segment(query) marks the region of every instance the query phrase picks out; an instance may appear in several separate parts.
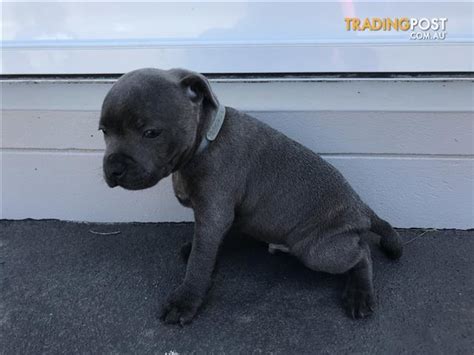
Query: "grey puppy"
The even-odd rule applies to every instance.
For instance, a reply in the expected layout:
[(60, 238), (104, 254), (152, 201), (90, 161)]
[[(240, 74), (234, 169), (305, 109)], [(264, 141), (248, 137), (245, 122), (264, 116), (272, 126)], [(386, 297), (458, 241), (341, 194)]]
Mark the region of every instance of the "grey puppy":
[(131, 190), (149, 188), (171, 174), (176, 197), (184, 205), (193, 209), (195, 218), (194, 235), (184, 280), (180, 286), (171, 293), (161, 312), (161, 318), (167, 323), (189, 323), (197, 313), (211, 284), (211, 278), (220, 244), (231, 226), (237, 227), (244, 233), (266, 242), (284, 245), (289, 252), (311, 269), (334, 274), (347, 273), (348, 281), (342, 297), (349, 316), (357, 318), (365, 317), (373, 312), (374, 300), (371, 252), (363, 237), (371, 231), (381, 236), (380, 245), (388, 256), (395, 259), (402, 255), (402, 246), (399, 236), (387, 222), (379, 218), (360, 198), (336, 169), (315, 153), (251, 116), (221, 105), (203, 75), (183, 69), (162, 70), (148, 68), (133, 71), (124, 75), (112, 86), (103, 103), (99, 127), (104, 133), (106, 148), (103, 164), (105, 179), (110, 187), (119, 186)]

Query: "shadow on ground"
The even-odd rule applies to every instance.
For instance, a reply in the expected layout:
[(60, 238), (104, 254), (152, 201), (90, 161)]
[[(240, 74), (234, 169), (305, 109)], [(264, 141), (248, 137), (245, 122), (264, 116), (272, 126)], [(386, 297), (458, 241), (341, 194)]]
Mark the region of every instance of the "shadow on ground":
[[(103, 225), (27, 220), (25, 221), (0, 221), (0, 353), (10, 354), (67, 353), (100, 353), (207, 352), (246, 353), (251, 352), (300, 353), (472, 353), (474, 348), (473, 334), (474, 308), (473, 278), (474, 232), (447, 230), (427, 233), (407, 245), (402, 259), (398, 262), (390, 262), (374, 247), (375, 283), (377, 295), (376, 314), (368, 320), (357, 321), (347, 318), (339, 302), (344, 278), (311, 272), (293, 258), (283, 254), (270, 255), (264, 245), (238, 238), (227, 241), (222, 251), (213, 289), (207, 304), (197, 319), (190, 325), (183, 328), (163, 325), (156, 317), (159, 307), (169, 292), (180, 283), (186, 268), (179, 256), (180, 245), (192, 237), (192, 224), (125, 224)], [(421, 230), (399, 230), (406, 242), (419, 234)], [(120, 235), (93, 235), (90, 230), (106, 232), (120, 231)]]

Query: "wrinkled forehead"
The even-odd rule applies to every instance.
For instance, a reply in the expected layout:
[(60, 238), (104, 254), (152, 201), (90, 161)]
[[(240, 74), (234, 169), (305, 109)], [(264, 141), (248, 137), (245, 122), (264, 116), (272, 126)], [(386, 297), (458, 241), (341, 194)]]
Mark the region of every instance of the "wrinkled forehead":
[(129, 127), (139, 127), (144, 125), (151, 120), (167, 120), (169, 111), (176, 107), (177, 87), (172, 81), (165, 78), (158, 78), (155, 76), (141, 76), (137, 77), (123, 77), (117, 81), (107, 94), (104, 100), (101, 113), (100, 124), (105, 126), (118, 128), (122, 126)]

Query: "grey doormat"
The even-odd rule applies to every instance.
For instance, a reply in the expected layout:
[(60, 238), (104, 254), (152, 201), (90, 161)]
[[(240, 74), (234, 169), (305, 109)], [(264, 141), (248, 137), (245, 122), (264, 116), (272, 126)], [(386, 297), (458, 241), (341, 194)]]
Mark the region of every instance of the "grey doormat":
[[(388, 260), (373, 247), (377, 307), (375, 315), (369, 319), (358, 321), (347, 318), (339, 303), (344, 277), (311, 272), (293, 258), (284, 254), (270, 255), (263, 244), (239, 238), (228, 238), (221, 253), (213, 287), (205, 307), (192, 324), (183, 328), (164, 325), (155, 317), (160, 305), (170, 291), (180, 283), (185, 271), (185, 265), (179, 257), (180, 245), (192, 237), (192, 224), (118, 224), (108, 225), (26, 220), (22, 221), (0, 221), (0, 351), (5, 354), (74, 353), (243, 353), (412, 353), (416, 354), (457, 353), (473, 354), (474, 348), (474, 302), (473, 281), (474, 231), (441, 230), (427, 233), (406, 245), (404, 257), (396, 263)], [(419, 234), (421, 230), (399, 230), (406, 242)], [(95, 234), (89, 231), (121, 233)]]

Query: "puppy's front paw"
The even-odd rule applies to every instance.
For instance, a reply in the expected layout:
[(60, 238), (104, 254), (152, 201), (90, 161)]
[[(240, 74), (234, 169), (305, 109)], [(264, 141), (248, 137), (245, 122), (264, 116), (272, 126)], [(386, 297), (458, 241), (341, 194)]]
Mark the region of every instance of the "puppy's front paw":
[(373, 292), (368, 290), (360, 289), (353, 287), (349, 287), (344, 294), (343, 299), (344, 305), (349, 316), (354, 319), (358, 319), (368, 317), (373, 313), (374, 309), (374, 297)]
[(194, 318), (203, 302), (203, 297), (198, 295), (187, 285), (183, 284), (171, 293), (161, 310), (160, 319), (169, 324), (178, 324), (183, 325), (189, 323)]
[(192, 242), (186, 242), (181, 246), (180, 253), (182, 259), (186, 264), (188, 260), (192, 249)]

